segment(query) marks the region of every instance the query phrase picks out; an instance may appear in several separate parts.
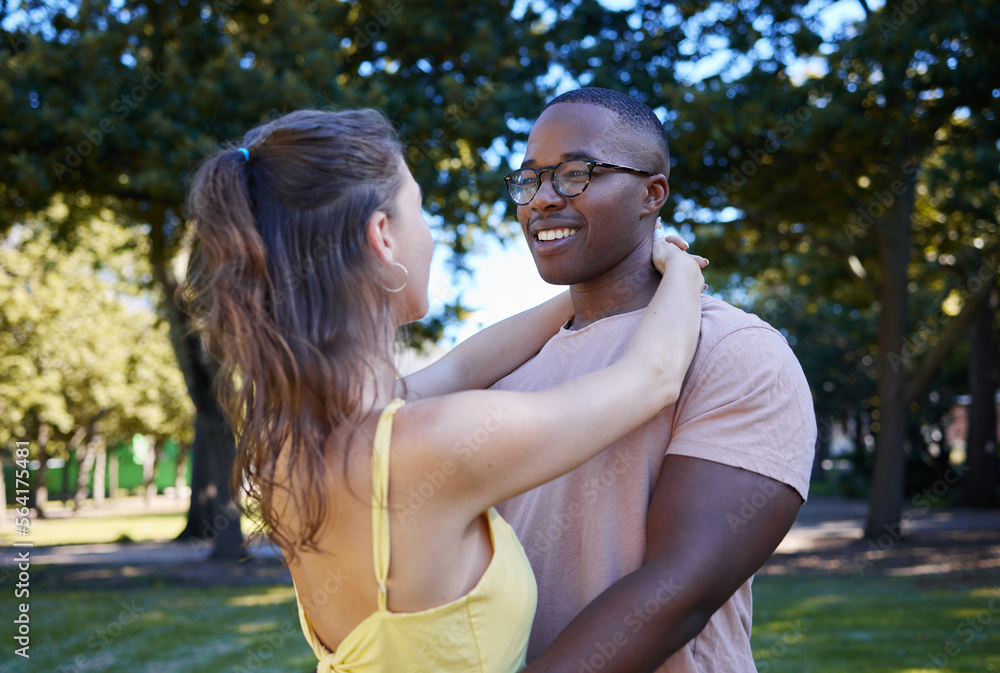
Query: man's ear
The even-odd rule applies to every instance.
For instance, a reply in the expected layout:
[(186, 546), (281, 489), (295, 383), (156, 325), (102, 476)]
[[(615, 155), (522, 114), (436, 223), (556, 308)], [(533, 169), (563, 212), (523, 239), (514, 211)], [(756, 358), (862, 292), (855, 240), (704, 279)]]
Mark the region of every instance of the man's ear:
[(658, 212), (665, 203), (669, 194), (669, 189), (666, 177), (662, 174), (658, 174), (647, 178), (646, 184), (646, 192), (641, 213), (642, 216)]
[(393, 252), (394, 240), (390, 232), (389, 219), (385, 212), (377, 210), (370, 217), (367, 224), (367, 237), (369, 245), (376, 257), (388, 267), (392, 267), (395, 261)]

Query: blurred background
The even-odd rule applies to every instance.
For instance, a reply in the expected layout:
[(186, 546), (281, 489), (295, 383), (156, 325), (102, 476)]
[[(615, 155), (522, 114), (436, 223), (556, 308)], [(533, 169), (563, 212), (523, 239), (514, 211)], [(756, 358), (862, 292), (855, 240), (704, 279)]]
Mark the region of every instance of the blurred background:
[[(997, 3), (857, 0), (698, 2), (630, 1), (375, 2), (242, 0), (0, 2), (0, 444), (4, 601), (10, 600), (14, 541), (41, 545), (173, 542), (195, 552), (204, 566), (241, 560), (244, 533), (225, 482), (234, 448), (209, 389), (214, 369), (173, 300), (192, 242), (182, 206), (188, 181), (201, 159), (260, 122), (302, 107), (381, 109), (399, 129), (437, 241), (430, 317), (406, 330), (403, 368), (417, 367), (478, 329), (561, 291), (538, 280), (500, 178), (519, 164), (531, 122), (549, 99), (566, 90), (591, 84), (628, 92), (657, 111), (672, 144), (671, 195), (662, 220), (710, 259), (708, 292), (760, 316), (783, 332), (801, 362), (814, 395), (819, 437), (810, 493), (820, 503), (847, 503), (827, 518), (856, 523), (843, 537), (852, 584), (798, 587), (812, 598), (835, 595), (899, 606), (916, 595), (904, 584), (887, 600), (862, 580), (870, 563), (905, 547), (907, 527), (936, 513), (971, 512), (971, 529), (994, 529), (1000, 494), (997, 452), (1000, 363), (997, 344), (1000, 265), (1000, 7)], [(901, 670), (1000, 670), (1000, 628), (1000, 583), (994, 574), (971, 580), (963, 606), (889, 637), (910, 640), (936, 628), (926, 652), (891, 655)], [(183, 669), (309, 670), (299, 634), (285, 632), (289, 595), (283, 577), (265, 574), (264, 585), (224, 599), (250, 612), (263, 604), (283, 615), (246, 632), (250, 617), (225, 614), (236, 634)], [(824, 627), (762, 611), (760, 670), (839, 670), (820, 649), (802, 650)], [(80, 635), (74, 670), (108, 670), (114, 663), (145, 671), (178, 659), (143, 629), (124, 633), (150, 642), (123, 659), (121, 643)], [(40, 569), (66, 619), (121, 625), (119, 602), (93, 604)], [(246, 664), (258, 631), (279, 635), (296, 653)], [(882, 658), (894, 649), (879, 636), (851, 670), (896, 670)], [(113, 592), (128, 574), (119, 568), (99, 575)], [(1000, 554), (1000, 542), (991, 537), (978, 566)], [(773, 654), (795, 642), (804, 658)], [(185, 614), (176, 604), (145, 613)], [(18, 508), (30, 509), (30, 526), (19, 525)], [(962, 618), (976, 619), (965, 642)]]

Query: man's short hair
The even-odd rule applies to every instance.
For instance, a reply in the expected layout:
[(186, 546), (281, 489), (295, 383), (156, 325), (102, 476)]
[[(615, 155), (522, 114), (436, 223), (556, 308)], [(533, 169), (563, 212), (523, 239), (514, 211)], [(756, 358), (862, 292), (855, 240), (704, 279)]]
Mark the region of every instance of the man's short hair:
[(590, 104), (603, 107), (614, 112), (621, 122), (623, 140), (638, 158), (650, 163), (635, 167), (662, 173), (669, 178), (670, 164), (668, 142), (663, 126), (653, 111), (647, 105), (625, 94), (612, 90), (596, 87), (585, 87), (561, 94), (549, 102), (545, 109), (557, 104), (566, 103)]

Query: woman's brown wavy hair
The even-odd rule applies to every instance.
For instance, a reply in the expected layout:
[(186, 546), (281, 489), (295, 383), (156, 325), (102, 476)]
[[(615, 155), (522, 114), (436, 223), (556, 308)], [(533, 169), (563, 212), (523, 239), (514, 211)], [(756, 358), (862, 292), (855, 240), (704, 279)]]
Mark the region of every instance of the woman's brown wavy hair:
[[(326, 439), (334, 432), (346, 437), (365, 413), (362, 391), (390, 356), (393, 327), (376, 260), (367, 243), (367, 221), (376, 210), (392, 215), (395, 198), (402, 185), (402, 148), (391, 124), (375, 110), (331, 111), (305, 110), (288, 114), (257, 128), (200, 166), (189, 191), (187, 214), (195, 226), (195, 244), (179, 299), (201, 332), (207, 350), (220, 365), (213, 388), (236, 437), (236, 458), (230, 487), (244, 513), (285, 550), (314, 549), (316, 535), (328, 515)], [(274, 502), (276, 465), (281, 450), (288, 450), (288, 495), (301, 523), (294, 531), (277, 520)], [(346, 440), (343, 459), (346, 471)]]

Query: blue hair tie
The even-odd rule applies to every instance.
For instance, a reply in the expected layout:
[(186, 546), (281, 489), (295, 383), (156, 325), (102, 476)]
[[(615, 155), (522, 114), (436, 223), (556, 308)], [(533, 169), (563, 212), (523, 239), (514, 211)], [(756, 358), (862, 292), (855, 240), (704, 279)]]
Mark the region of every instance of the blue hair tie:
[(239, 152), (243, 155), (244, 158), (244, 162), (248, 162), (250, 158), (248, 149), (243, 147), (241, 147), (236, 150)]

